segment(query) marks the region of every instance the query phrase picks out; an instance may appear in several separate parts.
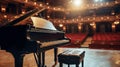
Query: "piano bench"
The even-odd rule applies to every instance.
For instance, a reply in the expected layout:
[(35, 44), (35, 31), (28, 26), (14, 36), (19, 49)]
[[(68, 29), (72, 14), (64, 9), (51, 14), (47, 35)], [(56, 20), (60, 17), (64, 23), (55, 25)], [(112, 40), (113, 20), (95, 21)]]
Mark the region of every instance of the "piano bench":
[(59, 67), (63, 67), (63, 63), (66, 64), (68, 64), (68, 67), (69, 67), (70, 64), (75, 64), (77, 66), (75, 67), (79, 67), (80, 61), (82, 64), (81, 63), (82, 67), (84, 67), (84, 61), (85, 51), (75, 50), (68, 50), (64, 51), (64, 52), (59, 54), (58, 57)]

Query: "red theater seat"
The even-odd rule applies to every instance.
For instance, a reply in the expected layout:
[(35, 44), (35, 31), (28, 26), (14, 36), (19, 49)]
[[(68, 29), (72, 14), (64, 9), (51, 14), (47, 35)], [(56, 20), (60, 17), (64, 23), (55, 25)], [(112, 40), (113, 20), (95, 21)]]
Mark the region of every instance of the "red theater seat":
[(109, 49), (107, 48), (114, 49), (120, 49), (120, 34), (119, 36), (120, 32), (119, 34), (117, 33), (95, 33), (92, 38), (91, 44), (88, 46), (91, 48), (102, 48)]
[(80, 46), (84, 41), (86, 39), (87, 35), (86, 33), (72, 33), (68, 34), (65, 34), (66, 37), (71, 39), (71, 43), (65, 47), (72, 47), (70, 46), (75, 47), (77, 46), (78, 47), (80, 47)]

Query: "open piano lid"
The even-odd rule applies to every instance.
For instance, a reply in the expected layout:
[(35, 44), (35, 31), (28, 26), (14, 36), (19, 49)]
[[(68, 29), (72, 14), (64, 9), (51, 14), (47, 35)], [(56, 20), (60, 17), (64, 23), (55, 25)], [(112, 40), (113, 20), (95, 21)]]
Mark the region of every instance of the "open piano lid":
[(36, 17), (31, 17), (31, 18), (33, 22), (33, 26), (37, 28), (41, 28), (45, 29), (56, 30), (56, 29), (52, 23), (52, 22), (49, 21), (42, 18)]

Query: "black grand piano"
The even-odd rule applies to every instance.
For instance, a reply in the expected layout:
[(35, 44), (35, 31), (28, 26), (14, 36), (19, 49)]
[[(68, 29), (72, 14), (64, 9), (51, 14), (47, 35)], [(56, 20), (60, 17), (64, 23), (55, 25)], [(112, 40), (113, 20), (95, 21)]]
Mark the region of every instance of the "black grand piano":
[[(23, 67), (23, 61), (24, 55), (30, 53), (34, 53), (34, 56), (38, 67), (45, 67), (45, 62), (44, 64), (45, 60), (44, 58), (45, 56), (45, 51), (50, 49), (54, 49), (54, 61), (57, 62), (57, 47), (64, 45), (69, 43), (71, 41), (67, 38), (65, 38), (64, 33), (65, 32), (59, 31), (57, 30), (50, 21), (37, 17), (32, 17), (31, 16), (44, 10), (44, 9), (39, 10), (39, 9), (36, 8), (36, 9), (30, 11), (25, 14), (14, 20), (9, 22), (10, 23), (5, 24), (0, 27), (0, 48), (1, 50), (5, 50), (9, 52), (14, 56), (15, 62), (15, 67)], [(19, 25), (18, 23), (28, 18), (30, 18), (31, 17), (31, 18), (33, 22), (33, 26), (23, 25)]]

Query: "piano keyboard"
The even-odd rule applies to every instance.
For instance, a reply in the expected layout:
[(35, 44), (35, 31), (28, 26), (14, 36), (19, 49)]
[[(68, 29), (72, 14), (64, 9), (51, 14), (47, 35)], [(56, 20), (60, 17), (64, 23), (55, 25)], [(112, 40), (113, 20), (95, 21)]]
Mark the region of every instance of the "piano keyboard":
[(59, 40), (46, 42), (40, 43), (42, 42), (37, 41), (38, 44), (41, 44), (40, 47), (41, 48), (52, 46), (59, 45), (57, 44), (62, 44), (70, 42), (70, 40), (64, 39), (63, 40)]

